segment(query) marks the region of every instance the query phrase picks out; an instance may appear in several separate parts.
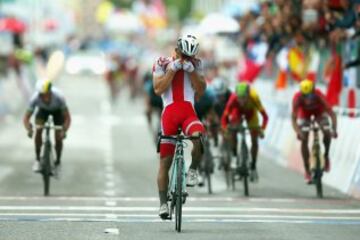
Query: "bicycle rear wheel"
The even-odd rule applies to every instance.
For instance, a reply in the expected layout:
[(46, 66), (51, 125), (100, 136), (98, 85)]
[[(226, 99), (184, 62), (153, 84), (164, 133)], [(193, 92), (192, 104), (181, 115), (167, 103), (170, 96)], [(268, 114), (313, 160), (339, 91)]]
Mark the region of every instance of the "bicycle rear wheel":
[(177, 172), (176, 191), (175, 189), (176, 195), (176, 199), (175, 218), (175, 227), (176, 231), (181, 232), (182, 211), (183, 196), (182, 193), (183, 175), (182, 177), (183, 166), (183, 162), (182, 160), (178, 160), (177, 163)]

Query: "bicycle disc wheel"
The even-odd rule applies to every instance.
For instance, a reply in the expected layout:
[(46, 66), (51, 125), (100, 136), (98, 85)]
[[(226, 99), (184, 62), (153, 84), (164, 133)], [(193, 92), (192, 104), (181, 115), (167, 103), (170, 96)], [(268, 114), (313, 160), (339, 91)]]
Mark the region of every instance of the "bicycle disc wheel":
[(183, 164), (182, 160), (178, 160), (177, 163), (178, 164), (177, 168), (177, 172), (176, 191), (176, 200), (175, 219), (175, 229), (179, 232), (181, 232), (182, 211), (182, 190), (183, 178), (182, 174), (183, 168)]

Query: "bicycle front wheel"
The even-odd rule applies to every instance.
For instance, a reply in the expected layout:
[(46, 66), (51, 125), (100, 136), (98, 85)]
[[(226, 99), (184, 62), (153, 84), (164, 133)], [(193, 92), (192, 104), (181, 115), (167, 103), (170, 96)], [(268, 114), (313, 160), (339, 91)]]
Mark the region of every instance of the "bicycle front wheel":
[(207, 182), (208, 188), (208, 193), (211, 194), (212, 194), (212, 190), (211, 179), (211, 175), (208, 171), (205, 175), (206, 175)]
[(50, 192), (50, 185), (51, 167), (51, 145), (49, 144), (45, 144), (44, 155), (42, 159), (42, 173), (44, 185), (44, 196), (49, 196)]
[(182, 211), (183, 196), (182, 192), (183, 182), (183, 162), (182, 160), (178, 160), (177, 163), (178, 164), (177, 168), (177, 172), (176, 191), (176, 200), (175, 219), (175, 228), (177, 232), (181, 232)]
[(242, 164), (241, 168), (241, 172), (243, 180), (244, 190), (244, 194), (245, 196), (249, 196), (249, 182), (248, 157), (248, 150), (246, 144), (243, 142), (241, 146), (241, 164)]
[(315, 180), (314, 178), (315, 182), (317, 195), (318, 198), (323, 198), (322, 178), (322, 172), (321, 167), (320, 158), (318, 155), (316, 158), (317, 163), (316, 164)]
[(44, 196), (49, 196), (50, 190), (50, 176), (46, 174), (43, 174), (44, 190)]
[(244, 194), (245, 196), (249, 196), (249, 190), (248, 177), (246, 173), (243, 178), (244, 188)]

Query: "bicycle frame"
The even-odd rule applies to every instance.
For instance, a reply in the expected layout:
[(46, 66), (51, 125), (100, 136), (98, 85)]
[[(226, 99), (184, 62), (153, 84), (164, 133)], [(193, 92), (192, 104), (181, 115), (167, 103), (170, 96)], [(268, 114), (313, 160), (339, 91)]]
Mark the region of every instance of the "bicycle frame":
[(43, 146), (43, 152), (41, 158), (41, 173), (43, 177), (44, 185), (44, 195), (48, 197), (50, 190), (50, 177), (54, 174), (52, 173), (53, 163), (53, 157), (52, 144), (50, 135), (50, 131), (51, 129), (58, 130), (62, 129), (62, 126), (57, 126), (53, 125), (52, 115), (51, 117), (50, 115), (47, 121), (44, 125), (45, 126), (36, 126), (36, 129), (45, 129), (45, 140)]
[(312, 117), (311, 122), (309, 127), (305, 127), (301, 130), (308, 132), (313, 132), (313, 141), (310, 158), (310, 168), (313, 174), (312, 179), (312, 183), (315, 183), (316, 187), (317, 196), (320, 198), (324, 197), (323, 196), (322, 183), (322, 179), (324, 168), (324, 160), (322, 157), (321, 153), (320, 138), (319, 134), (320, 128), (316, 122), (314, 118), (313, 119)]
[[(183, 155), (184, 144), (181, 140), (176, 143), (175, 154), (173, 160), (171, 174), (168, 190), (168, 194), (171, 198), (171, 202), (173, 203), (177, 182), (177, 176), (178, 168), (181, 167), (182, 183), (182, 192), (185, 193), (184, 189), (186, 188), (185, 175), (185, 167), (184, 165), (185, 163)], [(172, 216), (172, 215), (172, 211), (170, 214), (170, 221)], [(173, 208), (170, 209), (173, 210)]]
[(182, 207), (186, 200), (187, 195), (186, 190), (185, 172), (184, 149), (185, 145), (184, 140), (193, 140), (201, 138), (192, 136), (188, 137), (181, 134), (181, 129), (179, 129), (176, 136), (163, 136), (159, 135), (158, 148), (159, 152), (160, 143), (161, 139), (175, 140), (176, 142), (175, 149), (175, 153), (173, 159), (171, 175), (169, 184), (168, 189), (168, 201), (170, 201), (170, 214), (169, 218), (171, 221), (175, 206), (176, 207), (175, 222), (175, 229), (179, 232), (181, 231)]
[(243, 180), (244, 190), (244, 194), (245, 196), (249, 196), (249, 187), (248, 180), (249, 172), (248, 159), (249, 155), (248, 148), (246, 141), (246, 136), (248, 129), (249, 128), (244, 127), (243, 122), (243, 120), (240, 125), (236, 127), (230, 127), (230, 130), (235, 132), (236, 134), (236, 138), (238, 143), (236, 147), (237, 147), (238, 151), (237, 160), (237, 169), (233, 171), (232, 178), (232, 186), (234, 191), (235, 189), (235, 178), (236, 174), (240, 176), (240, 180)]

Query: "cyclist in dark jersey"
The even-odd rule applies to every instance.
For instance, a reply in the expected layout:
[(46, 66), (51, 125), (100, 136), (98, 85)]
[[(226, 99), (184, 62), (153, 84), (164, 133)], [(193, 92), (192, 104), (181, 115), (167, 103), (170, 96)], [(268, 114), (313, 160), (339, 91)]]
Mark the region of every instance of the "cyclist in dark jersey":
[[(29, 137), (32, 137), (33, 133), (33, 127), (30, 121), (31, 117), (36, 109), (35, 124), (41, 126), (45, 124), (49, 116), (53, 116), (53, 120), (55, 125), (59, 125), (63, 126), (63, 130), (55, 130), (55, 143), (56, 157), (54, 173), (57, 177), (60, 171), (61, 156), (63, 144), (63, 139), (65, 138), (67, 130), (69, 129), (71, 120), (70, 114), (65, 100), (61, 93), (57, 89), (52, 87), (51, 81), (44, 81), (37, 85), (37, 90), (32, 97), (28, 108), (25, 114), (23, 121), (25, 127), (28, 132)], [(40, 160), (40, 156), (42, 144), (42, 129), (36, 129), (35, 137), (35, 141), (36, 159), (33, 165), (33, 171), (38, 173), (41, 169)]]
[(226, 106), (227, 102), (230, 97), (232, 93), (230, 89), (226, 86), (224, 79), (218, 77), (213, 80), (213, 81), (210, 87), (213, 89), (214, 97), (213, 109), (215, 114), (212, 117), (212, 125), (217, 127), (212, 127), (211, 131), (211, 135), (213, 136), (215, 142), (215, 146), (219, 145), (218, 144), (218, 135), (220, 123), (221, 116), (222, 116)]
[(146, 114), (148, 122), (151, 126), (152, 120), (152, 114), (155, 110), (159, 115), (159, 118), (163, 108), (163, 105), (161, 97), (155, 94), (153, 86), (152, 72), (147, 72), (146, 74), (145, 72), (143, 79), (145, 95), (146, 107)]

